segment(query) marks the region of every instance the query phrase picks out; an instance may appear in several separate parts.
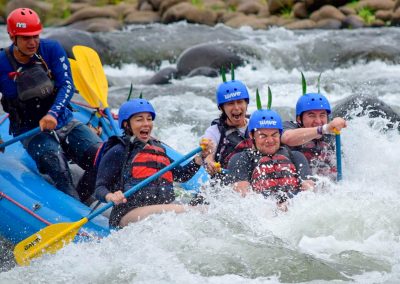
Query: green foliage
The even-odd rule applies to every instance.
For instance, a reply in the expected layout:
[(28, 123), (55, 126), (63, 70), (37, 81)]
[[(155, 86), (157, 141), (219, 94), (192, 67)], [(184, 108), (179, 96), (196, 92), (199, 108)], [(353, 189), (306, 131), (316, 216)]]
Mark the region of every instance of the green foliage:
[(292, 7), (284, 6), (286, 7), (283, 7), (280, 11), (281, 18), (282, 17), (288, 19), (288, 18), (292, 18), (293, 14), (293, 12), (292, 14), (293, 10)]
[(363, 7), (358, 11), (358, 15), (363, 19), (365, 23), (370, 24), (375, 20), (374, 10), (369, 7)]
[(196, 6), (197, 8), (201, 8), (205, 5), (204, 4), (202, 0), (191, 0), (192, 5)]

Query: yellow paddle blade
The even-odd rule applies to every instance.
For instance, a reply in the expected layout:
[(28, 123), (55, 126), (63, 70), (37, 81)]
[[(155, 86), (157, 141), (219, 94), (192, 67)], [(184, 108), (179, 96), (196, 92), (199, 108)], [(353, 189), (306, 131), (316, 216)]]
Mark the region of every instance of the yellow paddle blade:
[(42, 229), (38, 232), (27, 238), (16, 245), (14, 249), (14, 255), (16, 262), (20, 265), (29, 265), (31, 260), (46, 254), (55, 253), (73, 240), (81, 227), (89, 220), (85, 217), (79, 221), (71, 223), (60, 223), (51, 225)]
[(108, 108), (107, 96), (108, 94), (108, 82), (100, 59), (96, 51), (91, 48), (84, 46), (74, 46), (72, 49), (80, 70), (83, 78), (87, 83), (89, 87), (94, 93), (98, 98), (102, 104), (104, 108)]
[(98, 108), (100, 107), (100, 103), (97, 97), (93, 95), (86, 82), (83, 78), (79, 67), (77, 62), (73, 59), (69, 59), (69, 60), (71, 67), (73, 79), (76, 88), (79, 92), (80, 94), (90, 106), (94, 108)]

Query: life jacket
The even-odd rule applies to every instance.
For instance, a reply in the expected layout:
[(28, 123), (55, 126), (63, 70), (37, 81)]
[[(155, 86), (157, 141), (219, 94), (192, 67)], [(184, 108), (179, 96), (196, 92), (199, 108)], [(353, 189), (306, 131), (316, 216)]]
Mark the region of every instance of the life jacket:
[(258, 158), (252, 174), (252, 182), (251, 182), (253, 190), (260, 192), (266, 191), (269, 192), (276, 192), (280, 191), (287, 192), (295, 192), (300, 188), (300, 183), (295, 166), (289, 157), (291, 156), (290, 150), (283, 148), (281, 148), (277, 153), (271, 156), (267, 156), (263, 155)]
[(10, 133), (18, 133), (18, 129), (23, 128), (31, 129), (37, 126), (41, 118), (46, 115), (56, 99), (53, 78), (50, 70), (40, 54), (36, 54), (36, 59), (27, 64), (22, 67), (18, 67), (18, 63), (12, 55), (9, 48), (5, 48), (5, 53), (14, 71), (9, 73), (9, 79), (15, 82), (17, 90), (17, 97), (12, 99), (3, 96), (1, 100), (4, 110), (10, 114)]
[(242, 151), (248, 147), (248, 142), (244, 143), (239, 146), (241, 142), (249, 138), (249, 133), (247, 128), (244, 134), (234, 127), (230, 127), (221, 119), (219, 118), (212, 121), (211, 125), (217, 125), (219, 131), (221, 135), (219, 142), (217, 146), (215, 157), (215, 161), (220, 163), (222, 168), (226, 168), (228, 164), (229, 160), (233, 155)]
[[(130, 143), (130, 147), (134, 148), (129, 150), (129, 154), (124, 164), (121, 175), (121, 180), (124, 190), (128, 190), (128, 189), (156, 173), (170, 164), (170, 161), (162, 144), (158, 140), (152, 139), (146, 144), (136, 141), (134, 144)], [(149, 184), (148, 186), (162, 187), (173, 190), (173, 176), (172, 171), (168, 171), (160, 177)]]
[(324, 137), (321, 139), (315, 139), (298, 147), (294, 148), (304, 154), (308, 161), (312, 170), (313, 175), (332, 176), (333, 179), (335, 179), (337, 171), (336, 164), (336, 158), (334, 146), (333, 141), (329, 141), (329, 138)]

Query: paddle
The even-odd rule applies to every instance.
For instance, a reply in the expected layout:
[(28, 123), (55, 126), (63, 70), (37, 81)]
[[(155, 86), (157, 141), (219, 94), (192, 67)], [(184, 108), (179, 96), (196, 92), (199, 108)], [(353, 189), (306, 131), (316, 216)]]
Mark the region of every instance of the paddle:
[(84, 46), (74, 46), (72, 49), (80, 70), (82, 76), (84, 80), (88, 85), (90, 91), (99, 99), (103, 106), (106, 114), (114, 131), (115, 135), (119, 135), (119, 131), (116, 125), (113, 117), (109, 109), (107, 100), (108, 92), (108, 84), (106, 76), (104, 72), (102, 64), (98, 55), (96, 51), (88, 47)]
[[(69, 59), (70, 62), (73, 79), (75, 86), (79, 92), (79, 93), (86, 101), (92, 107), (98, 110), (100, 106), (100, 104), (99, 100), (96, 95), (93, 95), (91, 90), (88, 84), (83, 77), (79, 66), (76, 60), (72, 59)], [(98, 114), (98, 117), (102, 125), (105, 132), (108, 137), (112, 136), (108, 127), (109, 126), (101, 114)]]
[[(96, 210), (87, 216), (76, 222), (64, 223), (60, 223), (48, 226), (17, 244), (14, 249), (14, 254), (16, 261), (19, 265), (29, 265), (31, 259), (42, 256), (43, 254), (50, 253), (54, 253), (72, 241), (80, 228), (90, 220), (99, 215), (114, 205), (111, 201), (104, 206)], [(169, 165), (150, 177), (142, 181), (124, 193), (125, 197), (128, 197), (148, 184), (158, 178), (178, 165), (203, 150), (200, 146), (189, 153)]]
[(14, 143), (19, 141), (36, 134), (40, 132), (40, 127), (37, 127), (22, 134), (7, 141), (1, 144), (0, 145), (0, 149), (2, 149)]
[(337, 169), (337, 181), (343, 180), (342, 179), (342, 170), (341, 153), (341, 144), (340, 131), (338, 131), (335, 129), (334, 129), (336, 144), (336, 151)]

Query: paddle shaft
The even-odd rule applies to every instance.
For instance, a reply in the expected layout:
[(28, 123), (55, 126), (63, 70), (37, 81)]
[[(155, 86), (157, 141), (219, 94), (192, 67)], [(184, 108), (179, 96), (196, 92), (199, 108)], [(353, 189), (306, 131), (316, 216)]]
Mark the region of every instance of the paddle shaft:
[[(175, 161), (155, 174), (137, 184), (130, 189), (126, 192), (124, 194), (125, 198), (130, 196), (139, 190), (143, 187), (155, 180), (181, 163), (185, 161), (196, 154), (202, 151), (202, 147), (198, 147), (179, 159)], [(89, 219), (90, 220), (104, 212), (114, 205), (114, 203), (109, 201), (106, 205), (96, 210), (85, 218)]]
[(107, 106), (104, 110), (104, 111), (106, 114), (108, 118), (115, 135), (119, 136), (120, 132), (117, 127), (114, 119), (108, 107)]
[(342, 179), (342, 169), (341, 152), (341, 142), (340, 133), (335, 135), (336, 143), (336, 151), (337, 169), (337, 181), (343, 180)]
[(1, 144), (0, 145), (0, 149), (2, 149), (14, 143), (19, 141), (36, 134), (40, 132), (41, 131), (39, 127), (37, 127), (22, 134), (5, 142)]

